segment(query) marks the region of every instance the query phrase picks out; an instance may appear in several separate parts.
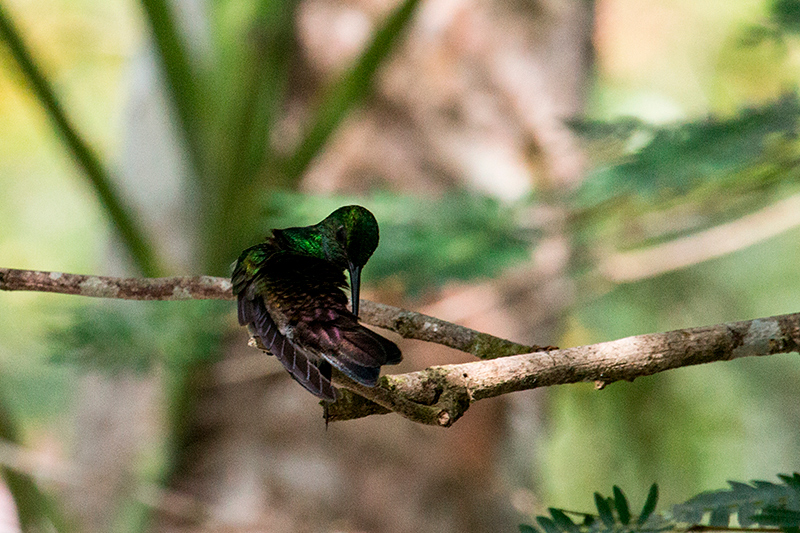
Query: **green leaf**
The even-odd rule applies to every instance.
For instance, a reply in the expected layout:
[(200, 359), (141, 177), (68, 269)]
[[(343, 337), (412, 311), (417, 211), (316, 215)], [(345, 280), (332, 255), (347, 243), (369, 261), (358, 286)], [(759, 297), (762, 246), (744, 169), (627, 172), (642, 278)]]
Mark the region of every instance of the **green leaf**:
[(677, 521), (698, 524), (706, 513), (711, 513), (714, 520), (721, 522), (723, 513), (727, 514), (726, 519), (735, 512), (741, 525), (746, 526), (754, 521), (757, 512), (767, 509), (786, 509), (794, 511), (800, 511), (800, 491), (795, 484), (779, 484), (763, 481), (754, 481), (749, 484), (729, 481), (730, 490), (711, 491), (702, 493), (681, 504), (675, 505), (671, 511)]
[(800, 473), (795, 473), (791, 476), (782, 474), (778, 474), (779, 479), (781, 479), (788, 486), (792, 488), (800, 493)]
[(614, 504), (618, 514), (621, 523), (625, 525), (629, 524), (631, 516), (627, 500), (620, 488), (616, 484), (613, 488), (614, 500)]
[(459, 191), (439, 198), (389, 194), (377, 194), (367, 198), (306, 196), (294, 193), (281, 192), (269, 195), (265, 210), (273, 215), (261, 223), (261, 227), (278, 228), (316, 223), (338, 207), (350, 203), (362, 204), (374, 213), (380, 225), (380, 244), (365, 269), (364, 280), (389, 279), (407, 293), (416, 294), (429, 287), (437, 287), (449, 281), (496, 277), (503, 269), (526, 262), (539, 234), (532, 230), (520, 230), (518, 221), (523, 215), (526, 205), (515, 206), (503, 204), (494, 199)]
[(549, 508), (548, 510), (553, 518), (553, 519), (556, 524), (562, 531), (570, 533), (578, 533), (580, 530), (578, 526), (561, 510), (556, 508)]
[(724, 508), (717, 508), (712, 511), (709, 521), (709, 525), (712, 527), (726, 528), (729, 524), (730, 513), (728, 509)]
[(770, 19), (783, 31), (795, 34), (800, 33), (800, 0), (773, 0), (770, 9)]
[(595, 504), (600, 518), (604, 524), (609, 530), (614, 528), (615, 523), (615, 519), (613, 515), (611, 506), (608, 499), (607, 499), (597, 492), (594, 493)]
[(148, 371), (158, 356), (155, 344), (151, 342), (152, 332), (143, 315), (131, 306), (115, 302), (109, 305), (105, 302), (98, 305), (87, 305), (75, 309), (69, 327), (52, 331), (51, 362), (58, 364), (68, 364), (91, 370), (98, 370), (111, 374), (127, 371), (142, 373)]
[(538, 533), (538, 532), (533, 526), (526, 524), (520, 524), (518, 527), (520, 533)]
[(761, 525), (772, 526), (776, 526), (782, 529), (800, 526), (800, 510), (796, 510), (774, 507), (766, 507), (758, 514), (751, 517), (753, 521)]
[(655, 510), (658, 498), (658, 486), (655, 482), (650, 488), (649, 492), (644, 505), (637, 521), (638, 525), (644, 524), (653, 512)]
[[(38, 486), (30, 476), (4, 466), (0, 468), (0, 473), (13, 498), (20, 523), (23, 531), (46, 531), (52, 529), (60, 533), (69, 531), (72, 529), (49, 496), (40, 490)], [(19, 445), (22, 443), (16, 419), (7, 408), (7, 401), (0, 396), (0, 441)]]
[(52, 331), (51, 361), (58, 364), (67, 364), (90, 370), (113, 374), (125, 372), (142, 373), (148, 372), (157, 363), (162, 363), (170, 367), (183, 367), (194, 362), (207, 360), (217, 354), (220, 338), (220, 313), (228, 311), (229, 306), (222, 302), (194, 301), (174, 305), (178, 302), (104, 302), (98, 305), (89, 305), (76, 308), (73, 313), (70, 326)]
[(697, 121), (662, 127), (651, 126), (634, 119), (623, 119), (615, 123), (584, 122), (577, 126), (578, 131), (590, 139), (603, 139), (624, 146), (608, 164), (599, 165), (579, 191), (577, 199), (578, 204), (589, 207), (630, 198), (651, 202), (685, 194), (702, 184), (719, 183), (722, 188), (735, 179), (736, 174), (760, 158), (770, 159), (770, 149), (777, 137), (791, 141), (796, 137), (800, 112), (800, 100), (796, 94), (790, 92), (778, 100), (759, 107), (745, 109), (732, 118), (708, 117)]
[(549, 518), (542, 516), (537, 516), (536, 519), (539, 525), (544, 531), (544, 533), (563, 533), (553, 520)]
[(251, 235), (264, 233), (260, 218), (259, 192), (267, 186), (293, 188), (297, 183), (281, 173), (272, 171), (277, 157), (273, 149), (273, 131), (287, 105), (286, 95), (295, 66), (299, 61), (295, 22), (298, 0), (260, 0), (252, 13), (218, 31), (229, 38), (221, 43), (222, 52), (225, 58), (219, 70), (238, 72), (236, 76), (215, 77), (214, 92), (219, 94), (216, 104), (223, 111), (212, 126), (218, 138), (212, 148), (219, 171), (213, 184), (202, 192), (203, 214), (205, 221), (203, 245), (206, 249), (206, 269), (210, 272), (227, 272), (231, 260), (246, 244)]

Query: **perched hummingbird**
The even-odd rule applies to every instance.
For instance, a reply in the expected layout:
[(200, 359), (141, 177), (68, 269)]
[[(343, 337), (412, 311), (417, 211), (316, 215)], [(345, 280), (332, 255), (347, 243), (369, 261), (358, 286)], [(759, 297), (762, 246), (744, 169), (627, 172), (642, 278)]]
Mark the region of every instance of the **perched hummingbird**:
[[(394, 343), (359, 324), (358, 315), (360, 277), (362, 268), (376, 249), (379, 239), (378, 223), (372, 213), (361, 206), (353, 205), (339, 208), (319, 223), (311, 226), (272, 230), (273, 236), (266, 241), (243, 251), (235, 264), (232, 279), (233, 291), (238, 297), (238, 318), (286, 368), (293, 378), (313, 394), (326, 401), (335, 401), (338, 393), (331, 383), (331, 365), (361, 384), (371, 387), (376, 385), (382, 365), (399, 363), (403, 356)], [(347, 309), (345, 269), (349, 270), (350, 282), (351, 311)]]

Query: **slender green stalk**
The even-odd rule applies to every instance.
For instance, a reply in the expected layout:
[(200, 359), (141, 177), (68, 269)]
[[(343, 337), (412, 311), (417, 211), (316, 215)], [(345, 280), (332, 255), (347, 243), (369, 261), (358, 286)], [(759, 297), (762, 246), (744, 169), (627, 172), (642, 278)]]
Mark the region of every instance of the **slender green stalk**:
[(166, 0), (142, 0), (142, 4), (154, 41), (165, 78), (169, 95), (177, 116), (196, 178), (202, 180), (206, 177), (204, 173), (206, 169), (203, 144), (202, 116), (201, 112), (203, 99), (200, 94), (198, 73), (194, 69), (185, 43), (181, 36), (169, 6)]
[[(274, 162), (274, 154), (270, 147), (270, 138), (273, 126), (283, 105), (293, 54), (297, 48), (294, 23), (297, 0), (261, 0), (256, 16), (245, 25), (246, 39), (237, 39), (237, 51), (238, 63), (234, 67), (241, 71), (231, 92), (232, 118), (225, 129), (230, 132), (225, 138), (227, 151), (222, 156), (217, 193), (206, 208), (206, 270), (226, 274), (232, 258), (249, 243), (260, 219), (259, 188), (264, 186), (263, 169)], [(293, 184), (281, 183), (286, 187)], [(269, 186), (279, 186), (273, 182)]]
[(162, 272), (152, 247), (145, 237), (145, 233), (137, 223), (130, 208), (125, 203), (96, 154), (78, 132), (67, 116), (61, 104), (51, 86), (40, 70), (30, 51), (0, 3), (0, 37), (4, 40), (35, 95), (70, 151), (75, 160), (84, 172), (136, 265), (145, 276), (157, 275)]
[(405, 0), (387, 19), (374, 35), (373, 40), (354, 65), (341, 79), (332, 86), (323, 99), (304, 139), (297, 150), (285, 164), (283, 170), (290, 181), (303, 174), (310, 163), (320, 152), (331, 136), (350, 110), (360, 103), (371, 91), (376, 71), (400, 40), (408, 26), (419, 0)]

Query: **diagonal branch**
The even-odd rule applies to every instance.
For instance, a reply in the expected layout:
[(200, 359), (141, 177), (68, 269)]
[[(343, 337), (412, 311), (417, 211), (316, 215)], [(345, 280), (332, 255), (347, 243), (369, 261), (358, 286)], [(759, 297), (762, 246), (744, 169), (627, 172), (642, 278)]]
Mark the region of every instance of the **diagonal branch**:
[[(796, 352), (800, 346), (800, 313), (637, 336), (591, 345), (558, 350), (551, 348), (527, 347), (424, 315), (362, 300), (363, 318), (366, 323), (393, 330), (405, 337), (443, 344), (471, 353), (485, 360), (461, 364), (430, 367), (421, 371), (382, 377), (378, 388), (363, 387), (340, 375), (334, 376), (337, 385), (345, 389), (339, 401), (327, 407), (328, 421), (349, 420), (393, 411), (420, 423), (448, 427), (461, 417), (473, 402), (513, 392), (560, 384), (594, 381), (599, 389), (615, 381), (633, 379), (675, 368), (743, 357)], [(199, 277), (143, 279), (90, 276), (0, 268), (0, 290), (26, 290), (141, 300), (232, 299), (229, 279), (204, 276)]]
[[(435, 417), (414, 420), (434, 425), (449, 426), (464, 414), (469, 405), (479, 400), (518, 391), (561, 384), (594, 381), (598, 389), (619, 380), (632, 381), (636, 378), (680, 367), (753, 356), (797, 352), (800, 345), (800, 313), (636, 336), (597, 344), (544, 352), (517, 355), (495, 360), (430, 367), (422, 371), (382, 377), (378, 392), (357, 390), (358, 394), (370, 400), (387, 392), (421, 404), (439, 408)], [(384, 405), (377, 398), (374, 402), (354, 401), (340, 409), (338, 402), (328, 409), (328, 418), (331, 422), (367, 416), (375, 411), (374, 403)]]

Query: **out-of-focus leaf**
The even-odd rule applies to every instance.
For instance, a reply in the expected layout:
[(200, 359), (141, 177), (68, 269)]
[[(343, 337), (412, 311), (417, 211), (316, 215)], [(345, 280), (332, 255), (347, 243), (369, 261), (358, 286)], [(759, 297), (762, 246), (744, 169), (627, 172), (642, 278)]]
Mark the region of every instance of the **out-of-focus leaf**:
[(726, 528), (728, 527), (730, 519), (730, 513), (727, 509), (723, 508), (719, 508), (713, 510), (710, 515), (709, 522), (709, 526), (713, 527)]
[(595, 492), (594, 495), (595, 503), (599, 516), (606, 528), (613, 529), (615, 523), (615, 519), (613, 515), (611, 505), (607, 499), (597, 492)]
[(800, 526), (800, 510), (793, 510), (774, 507), (765, 507), (762, 512), (751, 517), (754, 522), (767, 526), (771, 525), (780, 527), (783, 529), (791, 527), (796, 527)]
[(125, 370), (141, 373), (149, 370), (152, 364), (157, 358), (157, 347), (151, 340), (151, 330), (141, 314), (118, 306), (92, 305), (75, 309), (71, 326), (52, 332), (51, 361), (57, 364), (72, 364), (86, 369), (99, 370), (113, 374)]
[[(705, 513), (711, 513), (712, 525), (723, 525), (723, 513), (725, 517), (724, 523), (728, 524), (729, 516), (735, 513), (739, 515), (739, 522), (743, 524), (761, 521), (756, 517), (765, 516), (767, 521), (771, 518), (778, 519), (778, 514), (770, 514), (773, 510), (780, 509), (784, 511), (800, 512), (800, 491), (795, 486), (788, 484), (778, 484), (762, 481), (754, 481), (749, 484), (729, 481), (730, 490), (711, 491), (702, 493), (681, 504), (674, 506), (672, 512), (676, 520), (688, 523), (700, 523)], [(761, 510), (761, 514), (752, 515), (754, 510)], [(786, 517), (793, 518), (790, 512)]]
[(546, 533), (563, 533), (553, 520), (547, 517), (542, 516), (538, 516), (537, 521), (539, 525), (544, 531)]
[(180, 33), (171, 8), (167, 0), (142, 0), (141, 4), (151, 31), (158, 54), (157, 58), (160, 62), (172, 105), (179, 120), (181, 132), (186, 144), (196, 178), (203, 180), (208, 166), (205, 160), (206, 149), (204, 142), (203, 105), (206, 99), (202, 93), (202, 78), (190, 56), (187, 44)]
[(644, 524), (656, 508), (658, 497), (658, 485), (654, 483), (651, 487), (649, 491), (644, 505), (637, 521), (638, 524), (640, 525)]
[(220, 312), (226, 306), (221, 302), (185, 302), (185, 306), (175, 306), (176, 302), (104, 302), (104, 304), (76, 308), (69, 327), (52, 331), (53, 339), (51, 361), (58, 364), (70, 364), (83, 368), (114, 374), (122, 372), (144, 373), (150, 370), (154, 364), (160, 362), (170, 366), (181, 366), (212, 357), (217, 350), (221, 328), (218, 327)]
[[(639, 139), (628, 154), (600, 167), (585, 183), (574, 199), (572, 220), (578, 251), (573, 264), (580, 269), (584, 260), (592, 261), (592, 255), (582, 257), (580, 243), (602, 243), (605, 248), (624, 250), (656, 245), (693, 234), (750, 214), (782, 197), (800, 191), (800, 147), (795, 139), (796, 124), (800, 113), (800, 102), (794, 94), (779, 101), (741, 114), (731, 119), (710, 119), (673, 128), (653, 129), (639, 123), (626, 123), (617, 133)], [(611, 125), (602, 125), (596, 130), (590, 127), (587, 136), (600, 139), (609, 134), (612, 143), (620, 143)]]
[(774, 0), (770, 6), (769, 12), (771, 21), (781, 30), (787, 33), (795, 34), (800, 33), (800, 0)]
[(550, 508), (548, 509), (554, 521), (561, 530), (568, 533), (578, 533), (580, 529), (562, 510), (554, 508)]
[(153, 245), (149, 241), (143, 229), (111, 180), (108, 171), (101, 161), (99, 157), (69, 118), (54, 90), (42, 72), (30, 50), (0, 3), (0, 38), (4, 41), (30, 86), (36, 98), (45, 111), (73, 157), (85, 174), (131, 257), (136, 267), (146, 276), (156, 276), (162, 273)]
[(800, 101), (795, 93), (789, 93), (779, 100), (757, 108), (746, 109), (733, 118), (709, 117), (699, 121), (683, 123), (670, 127), (652, 127), (631, 119), (623, 119), (617, 123), (584, 122), (576, 126), (576, 130), (591, 139), (605, 138), (617, 144), (624, 143), (629, 151), (610, 164), (598, 167), (586, 181), (577, 198), (578, 205), (587, 207), (630, 196), (651, 202), (683, 194), (700, 184), (706, 184), (712, 180), (727, 182), (733, 175), (766, 153), (774, 136), (794, 139), (797, 131), (797, 122), (800, 117)]
[[(58, 510), (54, 502), (47, 495), (42, 492), (34, 481), (29, 475), (1, 466), (0, 474), (13, 497), (20, 523), (23, 531), (44, 531), (52, 529), (58, 532), (66, 532), (71, 530), (70, 526)], [(0, 397), (0, 442), (16, 444), (21, 444), (20, 433), (15, 419), (8, 410), (5, 398)]]
[(231, 76), (214, 77), (215, 105), (222, 110), (214, 119), (211, 133), (216, 139), (215, 145), (210, 147), (219, 170), (213, 185), (203, 192), (204, 216), (206, 224), (204, 242), (207, 272), (223, 273), (258, 225), (258, 194), (265, 186), (293, 188), (296, 182), (288, 182), (281, 172), (272, 172), (276, 159), (271, 138), (274, 127), (286, 105), (285, 95), (298, 54), (295, 25), (297, 0), (261, 0), (251, 7), (256, 13), (234, 17), (235, 21), (229, 21), (230, 2), (217, 6), (221, 37), (220, 70), (235, 72)]
[(621, 523), (625, 525), (629, 524), (631, 516), (628, 502), (621, 489), (616, 484), (613, 488), (614, 504)]

